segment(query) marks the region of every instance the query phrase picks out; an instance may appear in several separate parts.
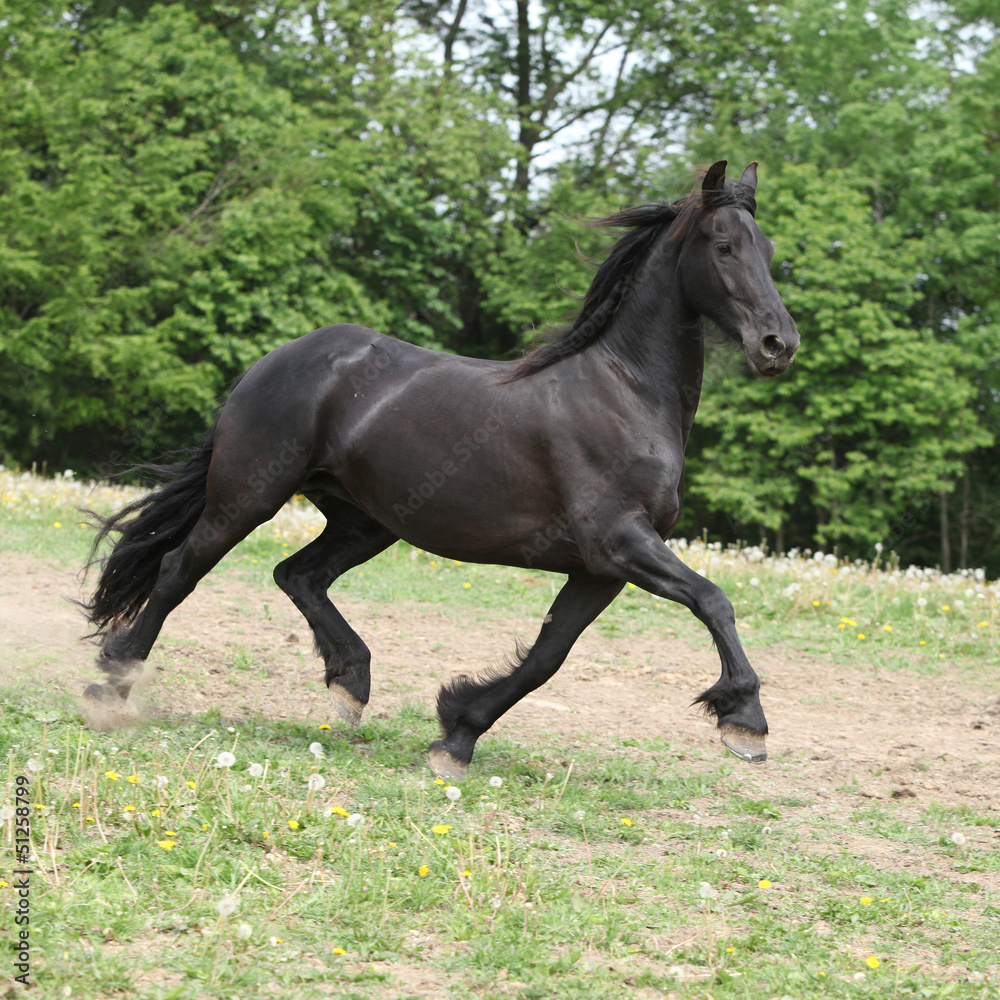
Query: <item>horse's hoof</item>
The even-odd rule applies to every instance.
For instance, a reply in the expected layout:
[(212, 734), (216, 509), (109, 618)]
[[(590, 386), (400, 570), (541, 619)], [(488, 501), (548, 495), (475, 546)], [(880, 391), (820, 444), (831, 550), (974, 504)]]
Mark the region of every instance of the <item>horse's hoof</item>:
[(342, 719), (350, 726), (355, 727), (360, 724), (365, 705), (338, 684), (331, 684), (328, 689), (331, 702)]
[(736, 757), (746, 762), (757, 763), (766, 761), (767, 757), (766, 745), (764, 736), (736, 726), (726, 726), (721, 728), (720, 735), (723, 745)]
[(125, 701), (114, 687), (110, 685), (93, 683), (86, 688), (83, 694), (85, 699), (93, 702), (97, 702), (106, 707), (124, 707)]
[(428, 758), (429, 766), (438, 777), (453, 781), (462, 781), (467, 777), (469, 768), (468, 764), (459, 761), (441, 745), (435, 744), (430, 747)]

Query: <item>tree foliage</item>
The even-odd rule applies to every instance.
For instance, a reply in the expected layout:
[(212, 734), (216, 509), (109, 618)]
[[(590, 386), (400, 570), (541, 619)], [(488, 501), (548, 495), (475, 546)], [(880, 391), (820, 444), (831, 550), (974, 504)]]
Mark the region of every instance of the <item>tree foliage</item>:
[(909, 0), (779, 0), (763, 5), (672, 0), (418, 0), (360, 5), (343, 0), (72, 0), (0, 0), (0, 364), (0, 459), (99, 470), (190, 444), (226, 384), (266, 349), (328, 322), (357, 321), (425, 346), (483, 356), (509, 356), (545, 323), (561, 320), (585, 289), (591, 271), (574, 254), (597, 256), (608, 237), (577, 222), (635, 202), (682, 196), (700, 162), (761, 160), (760, 223), (777, 245), (774, 275), (804, 338), (796, 364), (780, 381), (752, 380), (731, 345), (710, 352), (700, 419), (690, 445), (686, 529), (867, 554), (879, 541), (923, 562), (1000, 564), (997, 424), (1000, 417), (1000, 190), (996, 183), (1000, 49), (996, 10), (981, 0), (948, 0), (932, 7)]

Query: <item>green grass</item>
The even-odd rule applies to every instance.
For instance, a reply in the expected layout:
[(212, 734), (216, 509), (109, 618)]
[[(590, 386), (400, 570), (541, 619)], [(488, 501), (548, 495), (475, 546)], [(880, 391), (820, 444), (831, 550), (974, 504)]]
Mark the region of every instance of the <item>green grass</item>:
[[(928, 809), (915, 829), (896, 819), (892, 802), (836, 818), (817, 818), (805, 800), (755, 800), (740, 791), (740, 767), (715, 756), (682, 762), (664, 741), (583, 749), (569, 762), (555, 741), (526, 749), (500, 740), (486, 741), (457, 803), (423, 769), (424, 750), (437, 729), (429, 715), (413, 707), (350, 732), (256, 719), (235, 728), (216, 715), (111, 735), (86, 731), (68, 704), (55, 709), (45, 697), (25, 687), (3, 691), (0, 719), (8, 781), (23, 773), (31, 777), (33, 977), (40, 997), (59, 997), (70, 982), (73, 997), (210, 997), (419, 996), (426, 982), (446, 983), (449, 996), (584, 997), (654, 996), (748, 998), (995, 996), (998, 898), (955, 875), (1000, 867), (998, 844), (955, 845), (950, 836), (956, 825), (997, 827), (996, 817)], [(836, 846), (860, 825), (900, 849), (918, 847), (933, 875), (884, 870)], [(10, 938), (12, 903), (5, 899), (0, 930)], [(3, 823), (3, 844), (12, 846), (11, 821)], [(236, 758), (230, 767), (218, 766), (224, 751)]]
[[(738, 1000), (1000, 996), (1000, 900), (991, 888), (1000, 865), (1000, 818), (970, 809), (886, 799), (833, 811), (807, 794), (768, 796), (744, 784), (745, 767), (713, 749), (700, 756), (655, 738), (567, 745), (543, 734), (528, 747), (500, 739), (484, 739), (457, 802), (425, 770), (425, 752), (438, 727), (428, 711), (414, 706), (351, 731), (255, 718), (236, 724), (217, 712), (142, 724), (120, 734), (88, 732), (73, 703), (26, 681), (0, 690), (0, 738), (8, 807), (17, 775), (30, 777), (32, 978), (39, 998), (353, 998), (388, 1000), (435, 995), (533, 1000), (620, 997)], [(861, 665), (915, 666), (933, 677), (946, 663), (980, 673), (996, 670), (992, 630), (996, 588), (974, 578), (907, 577), (864, 568), (830, 567), (805, 558), (767, 559), (700, 546), (683, 555), (731, 594), (749, 645), (783, 643)], [(337, 584), (360, 601), (419, 601), (467, 619), (543, 614), (557, 582), (542, 573), (450, 563), (400, 544)], [(90, 540), (71, 507), (80, 497), (37, 480), (22, 487), (0, 480), (0, 547), (76, 568)], [(316, 530), (294, 511), (244, 542), (217, 572), (241, 577), (270, 601), (270, 567)], [(693, 642), (709, 638), (688, 612), (629, 589), (596, 626), (614, 633), (670, 628)], [(0, 812), (1, 880), (10, 881), (14, 820)], [(13, 941), (16, 896), (0, 886), (0, 939)], [(234, 646), (231, 669), (261, 671), (252, 651)], [(767, 766), (794, 777), (797, 762), (778, 759)]]

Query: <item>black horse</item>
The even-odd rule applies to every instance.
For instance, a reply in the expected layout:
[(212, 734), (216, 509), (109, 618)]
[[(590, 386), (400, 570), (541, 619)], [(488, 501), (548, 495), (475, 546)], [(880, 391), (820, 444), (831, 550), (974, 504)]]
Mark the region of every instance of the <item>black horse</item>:
[(723, 666), (719, 681), (695, 699), (717, 718), (723, 744), (743, 760), (764, 760), (767, 726), (758, 696), (759, 682), (737, 638), (733, 608), (720, 589), (684, 565), (665, 544), (680, 517), (685, 447), (697, 409), (704, 361), (703, 316), (741, 344), (752, 373), (771, 377), (787, 370), (800, 340), (769, 273), (772, 247), (755, 224), (756, 162), (727, 186), (723, 160), (709, 168), (700, 187), (680, 205), (645, 205), (602, 220), (625, 231), (597, 272), (576, 321), (545, 346), (512, 363), (438, 354), (351, 324), (324, 327), (269, 352), (239, 380), (202, 445), (186, 464), (170, 467), (171, 480), (102, 522), (94, 550), (110, 532), (120, 532), (86, 610), (103, 642), (98, 663), (108, 679), (87, 689), (87, 698), (122, 705), (167, 616), (226, 553), (300, 491), (327, 517), (322, 535), (274, 568), (275, 581), (307, 618), (326, 668), (326, 682), (340, 716), (356, 725), (370, 696), (370, 651), (326, 596), (332, 581), (400, 539), (446, 558), (545, 569), (568, 576), (534, 642), (508, 670), (458, 678), (441, 688), (436, 708), (445, 733), (430, 749), (430, 764), (442, 777), (464, 777), (478, 738), (519, 700), (554, 675), (580, 634), (629, 582), (686, 606), (710, 629)]

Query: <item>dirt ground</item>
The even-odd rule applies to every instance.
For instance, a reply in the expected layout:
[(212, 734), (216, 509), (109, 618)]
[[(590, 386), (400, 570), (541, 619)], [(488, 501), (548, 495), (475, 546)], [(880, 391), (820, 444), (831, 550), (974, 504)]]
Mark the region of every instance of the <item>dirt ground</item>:
[[(735, 765), (749, 795), (762, 798), (782, 796), (813, 800), (813, 808), (843, 815), (863, 800), (891, 800), (914, 818), (926, 804), (965, 805), (982, 814), (1000, 811), (1000, 701), (997, 683), (976, 682), (948, 668), (935, 680), (906, 671), (850, 668), (832, 659), (810, 659), (789, 648), (753, 648), (748, 652), (763, 681), (761, 696), (770, 727), (768, 764)], [(168, 621), (137, 692), (146, 717), (218, 709), (226, 719), (240, 719), (259, 711), (269, 717), (338, 724), (321, 682), (321, 663), (313, 656), (308, 626), (281, 594), (265, 594), (229, 576), (208, 577)], [(693, 648), (673, 635), (652, 633), (610, 638), (593, 629), (585, 633), (556, 677), (502, 718), (493, 731), (530, 748), (539, 733), (564, 735), (566, 761), (578, 746), (607, 742), (609, 754), (634, 752), (611, 741), (664, 736), (684, 757), (719, 761), (714, 727), (689, 702), (718, 676), (718, 656), (710, 647)], [(431, 708), (439, 685), (450, 676), (498, 663), (517, 637), (532, 640), (538, 621), (481, 616), (472, 622), (419, 604), (363, 604), (346, 599), (337, 605), (373, 650), (373, 690), (368, 712), (383, 716), (409, 701)], [(78, 693), (97, 675), (81, 614), (67, 599), (83, 595), (72, 571), (22, 555), (6, 553), (0, 581), (0, 635), (6, 680), (37, 679), (55, 691)], [(878, 860), (880, 840), (872, 837), (865, 853)]]

